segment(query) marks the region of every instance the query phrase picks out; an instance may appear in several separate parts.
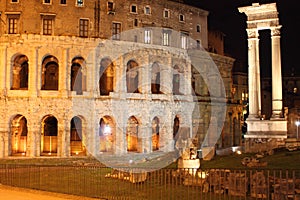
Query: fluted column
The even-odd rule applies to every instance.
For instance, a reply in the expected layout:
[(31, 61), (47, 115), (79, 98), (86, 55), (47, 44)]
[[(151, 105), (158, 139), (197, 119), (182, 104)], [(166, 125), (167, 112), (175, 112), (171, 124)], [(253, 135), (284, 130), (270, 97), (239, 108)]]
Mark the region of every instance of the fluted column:
[(260, 75), (256, 71), (259, 70), (259, 66), (257, 66), (257, 58), (258, 44), (257, 46), (258, 40), (258, 31), (255, 29), (247, 29), (248, 39), (248, 77), (249, 97), (249, 119), (253, 119), (258, 117), (259, 107), (259, 101), (258, 99), (259, 95), (258, 90), (259, 90), (257, 82), (257, 81), (261, 78), (256, 76)]
[(272, 118), (280, 118), (282, 114), (282, 107), (283, 109), (282, 100), (282, 86), (281, 67), (281, 63), (280, 42), (280, 30), (281, 26), (276, 26), (278, 27), (271, 28), (271, 33), (272, 53)]

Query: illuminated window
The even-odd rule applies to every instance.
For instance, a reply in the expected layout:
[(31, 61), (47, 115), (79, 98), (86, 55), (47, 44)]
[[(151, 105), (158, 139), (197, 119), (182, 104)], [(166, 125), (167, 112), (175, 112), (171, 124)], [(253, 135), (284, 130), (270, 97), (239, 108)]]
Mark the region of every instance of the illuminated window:
[(10, 15), (8, 18), (8, 34), (17, 34), (18, 32), (18, 25), (19, 15)]
[(135, 5), (131, 5), (130, 12), (133, 13), (137, 13), (137, 6)]
[(163, 16), (165, 18), (169, 18), (170, 17), (170, 13), (169, 9), (164, 9)]
[(76, 0), (76, 5), (80, 7), (84, 6), (84, 4), (83, 0)]
[(49, 18), (45, 18), (44, 20), (43, 18), (43, 35), (52, 35), (53, 20)]
[(186, 49), (187, 49), (188, 45), (188, 33), (184, 32), (181, 32), (180, 35), (181, 44), (181, 48)]
[(184, 22), (185, 20), (185, 19), (184, 15), (180, 14), (179, 16), (179, 20), (180, 22)]
[(151, 42), (151, 30), (147, 29), (145, 29), (144, 34), (144, 43), (146, 44), (150, 44)]
[(144, 10), (144, 12), (146, 15), (150, 15), (151, 13), (151, 8), (148, 6), (146, 6)]
[(162, 44), (165, 46), (169, 46), (170, 44), (170, 40), (171, 30), (163, 30), (163, 39)]
[(120, 40), (121, 27), (121, 23), (113, 23), (112, 26), (112, 39), (115, 40)]
[(80, 19), (79, 24), (79, 36), (82, 37), (88, 37), (89, 21), (88, 19)]

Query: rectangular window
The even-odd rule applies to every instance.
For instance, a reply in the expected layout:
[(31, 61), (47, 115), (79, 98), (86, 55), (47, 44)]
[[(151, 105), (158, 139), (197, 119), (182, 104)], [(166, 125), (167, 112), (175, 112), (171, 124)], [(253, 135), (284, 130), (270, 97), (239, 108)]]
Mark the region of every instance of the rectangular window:
[(188, 45), (188, 33), (184, 32), (181, 32), (180, 35), (181, 44), (181, 48), (186, 49), (187, 49)]
[(164, 10), (163, 14), (164, 18), (169, 18), (170, 16), (170, 11), (168, 9), (164, 9)]
[(43, 19), (43, 35), (52, 35), (52, 30), (53, 20), (51, 19)]
[(130, 12), (133, 13), (137, 13), (137, 6), (135, 5), (131, 5), (131, 7)]
[(200, 40), (195, 41), (197, 42), (197, 49), (200, 49), (201, 45), (201, 44)]
[(20, 1), (18, 0), (11, 0), (11, 3), (18, 3)]
[(113, 23), (112, 26), (112, 39), (115, 40), (120, 40), (121, 27), (121, 23)]
[(151, 30), (147, 29), (144, 31), (144, 43), (146, 44), (150, 44), (151, 42)]
[(108, 2), (107, 5), (107, 9), (108, 13), (112, 13), (115, 12), (114, 3), (112, 2)]
[(44, 4), (51, 4), (51, 0), (44, 0)]
[(60, 0), (60, 4), (66, 4), (66, 0)]
[(82, 37), (88, 37), (89, 21), (88, 19), (80, 19), (79, 24), (79, 36)]
[(171, 31), (169, 30), (163, 30), (163, 39), (162, 37), (163, 41), (162, 42), (164, 46), (169, 46), (170, 44), (170, 37)]
[(147, 15), (150, 15), (151, 13), (151, 8), (148, 6), (147, 5), (144, 9), (144, 13)]
[(82, 7), (84, 4), (83, 0), (76, 0), (76, 5), (80, 7)]
[(18, 27), (19, 15), (9, 15), (8, 18), (8, 34), (17, 34), (18, 32)]

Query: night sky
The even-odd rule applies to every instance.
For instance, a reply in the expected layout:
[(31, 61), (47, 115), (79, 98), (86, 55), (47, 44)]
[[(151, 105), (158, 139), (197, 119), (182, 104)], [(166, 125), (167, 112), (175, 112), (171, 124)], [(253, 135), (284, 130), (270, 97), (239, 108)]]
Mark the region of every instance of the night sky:
[[(190, 4), (201, 8), (205, 10), (209, 11), (208, 21), (209, 29), (214, 29), (222, 31), (225, 35), (225, 53), (237, 59), (237, 64), (236, 68), (239, 68), (240, 63), (243, 71), (247, 71), (247, 62), (248, 57), (247, 46), (246, 19), (246, 15), (243, 13), (239, 13), (238, 7), (251, 6), (253, 2), (262, 4), (269, 3), (276, 3), (279, 14), (279, 22), (282, 26), (281, 31), (281, 47), (282, 69), (284, 74), (289, 75), (293, 72), (296, 74), (300, 75), (300, 64), (298, 64), (299, 56), (298, 46), (300, 45), (300, 30), (296, 30), (300, 24), (300, 0), (255, 0), (257, 1), (249, 0), (185, 0)], [(269, 63), (270, 59), (267, 55), (271, 50), (269, 33), (262, 32), (260, 38), (262, 42), (261, 46), (265, 46), (266, 56), (259, 56), (263, 63)]]

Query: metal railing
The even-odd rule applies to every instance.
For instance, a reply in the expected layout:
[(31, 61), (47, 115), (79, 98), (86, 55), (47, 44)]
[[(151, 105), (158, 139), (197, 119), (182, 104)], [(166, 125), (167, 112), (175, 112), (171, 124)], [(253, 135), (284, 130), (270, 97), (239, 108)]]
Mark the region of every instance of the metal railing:
[(30, 165), (4, 164), (0, 166), (0, 183), (6, 185), (69, 194), (98, 198), (99, 199), (156, 199), (177, 199), (184, 200), (189, 199), (214, 200), (245, 199), (296, 200), (300, 200), (300, 170), (241, 170), (219, 169), (202, 170), (198, 169), (180, 169), (166, 168), (154, 171), (135, 173), (138, 169), (123, 168), (118, 170), (100, 166), (88, 166)]

